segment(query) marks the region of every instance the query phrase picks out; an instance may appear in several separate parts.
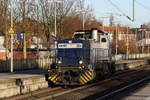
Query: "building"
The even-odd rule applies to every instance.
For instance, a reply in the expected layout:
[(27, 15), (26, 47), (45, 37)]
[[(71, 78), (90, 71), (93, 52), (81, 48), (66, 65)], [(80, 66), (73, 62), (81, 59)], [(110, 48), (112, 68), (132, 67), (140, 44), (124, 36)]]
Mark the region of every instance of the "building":
[[(37, 48), (42, 49), (43, 49), (42, 41), (41, 38), (36, 37), (38, 36), (32, 36), (31, 43), (30, 45), (27, 49), (27, 58), (33, 58), (37, 56)], [(4, 46), (5, 40), (5, 36), (0, 36), (0, 60), (6, 60), (6, 48)], [(15, 43), (14, 42), (14, 46), (13, 55), (14, 59), (23, 58), (23, 47), (19, 46), (17, 47), (19, 48), (15, 47)], [(10, 52), (9, 53), (10, 49), (10, 44), (7, 45), (9, 45), (8, 50), (9, 48), (8, 53), (8, 59), (10, 59), (10, 54), (9, 56)], [(23, 42), (23, 40), (17, 40), (16, 45), (19, 41)], [(14, 38), (15, 42), (16, 40), (15, 39), (17, 38)]]
[(43, 47), (41, 38), (40, 38), (36, 36), (32, 36), (31, 43), (31, 47), (29, 47), (34, 49), (37, 48), (42, 49)]
[[(4, 36), (0, 36), (0, 60), (2, 60), (6, 59), (6, 48), (4, 46), (5, 37)], [(8, 52), (8, 57), (9, 55), (9, 50)]]
[(127, 40), (127, 36), (128, 36), (128, 40), (131, 41), (135, 41), (136, 39), (136, 34), (132, 32), (130, 28), (126, 27), (116, 26), (99, 26), (99, 29), (102, 30), (107, 31), (109, 34), (112, 41), (115, 36), (115, 35), (117, 31), (118, 36), (118, 40)]
[(145, 46), (150, 44), (150, 27), (146, 26), (148, 25), (143, 24), (143, 26), (142, 24), (140, 28), (132, 28), (131, 30), (135, 35), (136, 33), (136, 39), (138, 47), (139, 46)]

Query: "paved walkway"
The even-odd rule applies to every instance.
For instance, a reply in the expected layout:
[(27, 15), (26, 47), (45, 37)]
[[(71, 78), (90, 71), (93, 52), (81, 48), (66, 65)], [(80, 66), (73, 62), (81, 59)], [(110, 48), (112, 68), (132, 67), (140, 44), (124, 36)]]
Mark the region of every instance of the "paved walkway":
[(22, 71), (11, 73), (0, 73), (0, 82), (7, 80), (7, 81), (10, 80), (16, 79), (19, 78), (25, 78), (39, 76), (47, 74), (49, 72), (46, 70), (40, 70), (36, 69), (34, 70), (28, 70)]

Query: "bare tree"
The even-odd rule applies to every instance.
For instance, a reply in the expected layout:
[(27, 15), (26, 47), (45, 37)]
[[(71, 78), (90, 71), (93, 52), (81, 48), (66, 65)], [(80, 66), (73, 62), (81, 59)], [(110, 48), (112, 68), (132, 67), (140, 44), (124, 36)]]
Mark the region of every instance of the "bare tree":
[[(46, 46), (50, 47), (50, 38), (52, 35), (51, 33), (55, 32), (54, 31), (54, 8), (55, 4), (47, 1), (48, 0), (39, 0), (41, 10), (42, 14), (42, 21), (44, 28), (43, 26), (43, 31), (47, 39), (45, 40), (47, 40), (47, 44), (49, 44)], [(74, 4), (77, 1), (69, 0), (64, 0), (60, 3), (55, 2), (56, 4), (57, 20), (57, 29), (58, 33), (57, 31), (58, 35), (57, 35), (60, 39), (63, 34), (63, 21), (66, 16), (70, 13), (72, 8), (73, 8)]]

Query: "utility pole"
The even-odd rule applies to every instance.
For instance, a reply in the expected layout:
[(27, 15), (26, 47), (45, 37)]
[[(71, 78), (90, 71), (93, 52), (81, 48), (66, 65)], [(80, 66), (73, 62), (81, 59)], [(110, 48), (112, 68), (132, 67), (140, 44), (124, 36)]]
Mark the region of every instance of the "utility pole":
[[(138, 36), (138, 30), (137, 27), (135, 31), (136, 41), (135, 39), (136, 43), (136, 48), (138, 51), (138, 44), (137, 46)], [(136, 51), (136, 53), (137, 53), (137, 52)]]
[(128, 57), (129, 49), (128, 51), (129, 47), (129, 43), (128, 38), (129, 31), (127, 26), (127, 43), (126, 41), (127, 48), (126, 52), (127, 58), (128, 61)]
[(37, 23), (36, 21), (37, 27), (37, 57), (39, 60), (39, 43), (40, 39), (39, 30), (39, 22), (38, 24), (39, 19), (38, 6), (36, 4), (36, 8), (37, 12), (36, 11), (37, 15)]
[(148, 32), (148, 40), (147, 38), (148, 44), (147, 43), (148, 46), (148, 56), (149, 54), (149, 42), (150, 36)]
[(24, 36), (23, 45), (24, 43), (23, 52), (23, 56), (25, 60), (26, 58), (26, 35), (25, 30), (26, 32), (25, 23), (25, 2), (27, 1), (23, 0), (23, 16), (22, 14), (23, 20), (23, 30)]
[[(54, 35), (56, 39), (57, 36), (57, 16), (56, 5), (57, 3), (61, 3), (63, 1), (58, 0), (60, 1), (56, 0), (50, 0), (49, 2), (55, 3), (54, 4), (54, 15), (55, 19), (54, 28), (55, 28)], [(56, 42), (55, 44), (55, 49), (56, 47)]]
[(8, 35), (7, 22), (7, 11), (8, 1), (4, 1), (4, 6), (5, 12), (4, 10), (5, 23), (5, 38), (6, 50), (5, 48), (6, 52), (5, 50), (6, 62), (6, 68), (8, 65)]
[[(57, 36), (57, 22), (56, 9), (56, 3), (58, 2), (54, 1), (54, 5), (55, 13), (54, 15), (55, 19), (54, 28), (55, 26), (55, 39)], [(55, 49), (56, 47), (56, 42), (55, 44)]]
[(132, 18), (130, 18), (130, 17), (124, 14), (124, 16), (126, 16), (126, 18), (133, 22), (135, 21), (135, 8), (134, 10), (135, 6), (135, 0), (132, 0)]
[(132, 20), (134, 23), (135, 18), (134, 17), (135, 10), (134, 7), (135, 3), (134, 5), (134, 0), (133, 1), (133, 12), (132, 10), (133, 14), (133, 18)]
[(116, 56), (118, 53), (118, 35), (119, 37), (118, 30), (118, 26), (117, 23), (115, 29), (116, 27), (115, 31), (116, 29)]
[(54, 31), (55, 29), (54, 33), (55, 39), (57, 36), (57, 11), (56, 6), (57, 8), (56, 4), (59, 3), (64, 2), (60, 0), (51, 0), (49, 1), (47, 1), (51, 3), (52, 2), (54, 5), (54, 18), (55, 16), (54, 20), (55, 18), (54, 27), (55, 28)]
[[(11, 34), (11, 72), (13, 72), (13, 34)], [(13, 0), (11, 0), (11, 28), (13, 28)]]
[[(55, 21), (54, 26), (55, 30), (54, 33), (54, 37), (56, 40), (57, 37), (57, 13), (56, 8), (57, 6), (56, 5), (57, 3), (61, 3), (63, 1), (53, 0), (48, 1), (54, 3), (54, 13)], [(55, 64), (56, 62), (56, 53), (57, 45), (57, 41), (55, 40), (54, 42), (55, 54)]]
[(144, 53), (144, 41), (143, 36), (144, 38), (143, 34), (144, 36), (144, 30), (142, 28), (142, 35), (143, 33), (142, 38), (142, 53)]
[(117, 50), (118, 47), (118, 28), (116, 24), (116, 55), (117, 57), (118, 49)]

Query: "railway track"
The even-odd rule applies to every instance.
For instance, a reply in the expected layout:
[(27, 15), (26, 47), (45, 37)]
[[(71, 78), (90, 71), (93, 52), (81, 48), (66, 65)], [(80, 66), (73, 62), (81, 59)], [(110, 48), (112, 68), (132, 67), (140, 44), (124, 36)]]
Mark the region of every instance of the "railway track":
[(24, 95), (18, 96), (13, 97), (11, 98), (7, 98), (3, 100), (73, 100), (86, 99), (90, 99), (95, 100), (93, 99), (101, 100), (105, 98), (105, 95), (111, 92), (113, 91), (111, 90), (116, 90), (120, 88), (118, 87), (123, 87), (123, 86), (133, 82), (136, 80), (139, 80), (144, 77), (150, 75), (150, 70), (149, 68), (150, 66), (146, 66), (144, 67), (140, 67), (135, 70), (130, 70), (119, 72), (118, 72), (111, 77), (110, 77), (107, 79), (100, 81), (97, 82), (92, 84), (88, 84), (84, 86), (78, 87), (70, 87), (66, 88), (66, 89), (61, 87), (49, 88), (33, 92)]
[(117, 94), (121, 95), (120, 94), (125, 92), (134, 88), (135, 89), (136, 88), (140, 88), (138, 87), (144, 85), (143, 82), (145, 82), (149, 80), (150, 82), (150, 76), (148, 76), (144, 78), (131, 83), (125, 86), (120, 88), (107, 93), (106, 94), (101, 96), (96, 99), (97, 100), (105, 100), (103, 99), (108, 100), (116, 100), (117, 97), (114, 97), (118, 95)]

